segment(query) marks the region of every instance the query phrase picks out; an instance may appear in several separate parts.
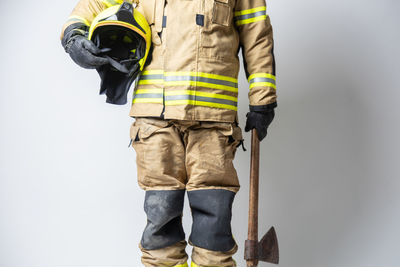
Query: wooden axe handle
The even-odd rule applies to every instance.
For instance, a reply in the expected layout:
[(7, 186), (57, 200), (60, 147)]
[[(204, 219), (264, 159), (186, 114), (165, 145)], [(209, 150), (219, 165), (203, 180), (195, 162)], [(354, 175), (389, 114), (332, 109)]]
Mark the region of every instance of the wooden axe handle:
[[(250, 182), (249, 205), (248, 230), (248, 240), (251, 241), (246, 243), (252, 243), (254, 242), (258, 243), (258, 210), (259, 176), (259, 172), (260, 142), (257, 133), (256, 129), (252, 129), (251, 133), (251, 150), (250, 173)], [(246, 260), (247, 264), (247, 267), (256, 267), (258, 264), (258, 259), (252, 259)], [(251, 252), (252, 254), (257, 252)]]

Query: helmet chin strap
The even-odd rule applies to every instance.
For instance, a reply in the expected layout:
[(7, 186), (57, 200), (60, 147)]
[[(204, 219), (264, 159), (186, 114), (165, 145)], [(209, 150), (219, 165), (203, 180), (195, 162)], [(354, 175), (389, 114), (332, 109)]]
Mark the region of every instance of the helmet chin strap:
[[(137, 70), (139, 66), (138, 61), (139, 63), (139, 59), (128, 59), (122, 60), (119, 62), (111, 57), (107, 55), (103, 55), (102, 57), (106, 58), (109, 62), (109, 64), (117, 70), (123, 73), (126, 73), (128, 77), (129, 76), (133, 75), (136, 70)], [(100, 49), (99, 55), (109, 52), (113, 49), (110, 48), (104, 48)], [(134, 63), (132, 67), (129, 70), (126, 66), (127, 63)]]
[[(109, 62), (110, 65), (119, 71), (123, 73), (126, 73), (128, 77), (129, 76), (133, 75), (138, 68), (139, 66), (138, 61), (140, 60), (135, 59), (131, 59), (123, 60), (120, 62), (119, 62), (107, 55), (105, 55), (105, 58), (107, 58)], [(129, 69), (122, 63), (127, 63), (129, 62), (134, 62), (133, 66)]]

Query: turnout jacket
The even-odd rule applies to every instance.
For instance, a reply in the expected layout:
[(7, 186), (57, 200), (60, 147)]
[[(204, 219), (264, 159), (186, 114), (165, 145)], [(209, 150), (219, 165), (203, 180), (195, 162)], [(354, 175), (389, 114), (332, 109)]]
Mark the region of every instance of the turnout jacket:
[[(238, 94), (239, 50), (241, 48), (246, 76), (250, 87), (240, 89), (248, 91), (249, 103), (253, 108), (262, 110), (276, 105), (275, 63), (273, 51), (273, 32), (269, 17), (266, 12), (266, 0), (139, 0), (136, 8), (145, 16), (152, 30), (152, 48), (150, 56), (151, 60), (146, 66), (135, 84), (130, 112), (130, 116), (137, 117), (149, 116), (170, 119), (210, 121), (238, 122), (237, 111)], [(99, 12), (113, 5), (122, 4), (123, 0), (80, 0), (64, 25), (62, 32), (71, 24), (82, 23), (88, 26)]]

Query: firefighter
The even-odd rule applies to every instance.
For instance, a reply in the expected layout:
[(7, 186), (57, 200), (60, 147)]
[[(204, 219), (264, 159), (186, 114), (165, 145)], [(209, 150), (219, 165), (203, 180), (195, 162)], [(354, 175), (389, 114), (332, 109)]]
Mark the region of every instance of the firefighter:
[[(102, 78), (101, 91), (107, 93), (107, 103), (126, 104), (126, 95), (134, 79), (133, 97), (129, 115), (135, 119), (130, 128), (130, 137), (136, 156), (138, 185), (145, 191), (144, 208), (147, 218), (147, 224), (143, 232), (139, 247), (142, 252), (142, 264), (147, 267), (187, 267), (188, 256), (185, 250), (188, 242), (192, 247), (191, 267), (232, 267), (237, 265), (232, 257), (238, 248), (231, 231), (232, 204), (240, 185), (233, 163), (237, 148), (243, 144), (242, 130), (239, 124), (237, 110), (238, 94), (239, 48), (242, 52), (245, 71), (249, 84), (248, 94), (249, 102), (245, 131), (256, 128), (260, 142), (264, 139), (269, 125), (273, 119), (276, 105), (275, 64), (273, 49), (273, 35), (270, 19), (267, 14), (265, 0), (142, 0), (134, 2), (133, 21), (121, 13), (129, 0), (79, 0), (62, 30), (61, 38), (63, 47), (73, 60), (82, 67), (96, 69)], [(187, 240), (182, 225), (182, 213), (185, 193), (187, 193), (193, 221), (190, 235)], [(106, 20), (117, 22), (127, 29), (122, 31), (111, 22), (101, 29)], [(122, 56), (117, 52), (122, 49), (129, 51)], [(136, 44), (137, 49), (130, 46), (132, 39)], [(115, 39), (125, 43), (123, 48)], [(144, 16), (146, 22), (135, 17)], [(114, 7), (114, 11), (104, 11)], [(138, 35), (128, 35), (135, 31)]]

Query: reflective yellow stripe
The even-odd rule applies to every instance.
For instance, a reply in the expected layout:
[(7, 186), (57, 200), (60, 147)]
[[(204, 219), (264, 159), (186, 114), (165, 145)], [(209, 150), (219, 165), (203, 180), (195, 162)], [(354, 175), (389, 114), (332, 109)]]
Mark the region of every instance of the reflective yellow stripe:
[(264, 15), (256, 17), (243, 20), (236, 21), (236, 25), (238, 26), (240, 25), (247, 24), (258, 21), (265, 20), (267, 16), (268, 15)]
[(259, 86), (271, 87), (275, 89), (276, 91), (276, 85), (272, 83), (266, 82), (254, 82), (256, 83), (251, 83), (249, 87), (249, 89), (253, 89), (251, 88)]
[(70, 21), (78, 21), (83, 23), (88, 26), (90, 26), (90, 24), (88, 20), (82, 17), (75, 15), (73, 15), (69, 17), (67, 21), (67, 22)]
[(237, 26), (254, 22), (264, 20), (267, 18), (266, 10), (266, 6), (261, 6), (255, 8), (237, 11), (234, 14), (234, 19), (235, 23)]
[(195, 91), (191, 90), (175, 90), (173, 91), (168, 91), (166, 92), (166, 96), (179, 95), (191, 95), (207, 97), (213, 98), (224, 99), (233, 101), (237, 102), (237, 97), (230, 96), (219, 94), (204, 92)]
[(162, 84), (165, 82), (161, 79), (157, 79), (151, 80), (153, 79), (145, 80), (141, 80), (143, 79), (139, 80), (139, 85), (152, 84)]
[(156, 103), (161, 104), (163, 103), (163, 99), (161, 98), (134, 98), (132, 102), (133, 103)]
[(249, 89), (251, 89), (254, 87), (262, 86), (267, 87), (271, 87), (275, 89), (276, 91), (276, 83), (275, 85), (276, 78), (273, 74), (267, 73), (254, 73), (248, 77), (248, 81), (250, 84)]
[(142, 72), (142, 75), (155, 74), (162, 74), (164, 73), (163, 70), (146, 70)]
[(191, 85), (196, 86), (222, 90), (237, 93), (238, 91), (238, 89), (224, 85), (215, 84), (202, 82), (194, 81), (174, 81), (170, 82), (164, 82), (165, 86), (184, 85)]
[(173, 267), (188, 267), (188, 264), (186, 263), (182, 264), (176, 265)]
[(216, 103), (195, 100), (171, 100), (169, 101), (165, 101), (165, 104), (168, 105), (182, 105), (189, 104), (197, 106), (204, 106), (220, 108), (234, 110), (236, 111), (237, 109), (238, 108), (230, 105), (217, 103)]
[(272, 78), (270, 79), (276, 80), (276, 78), (273, 74), (265, 73), (253, 73), (255, 74), (251, 74), (248, 79), (248, 81), (249, 81), (254, 78), (260, 77), (265, 78)]
[(192, 261), (191, 263), (191, 267), (200, 267)]
[(156, 93), (163, 93), (163, 89), (139, 89), (135, 91), (135, 94), (141, 94)]
[(238, 89), (237, 78), (222, 75), (200, 72), (164, 72), (161, 70), (148, 70), (143, 72), (141, 78), (140, 76), (139, 85), (158, 84), (166, 86), (175, 86), (186, 85), (199, 86), (208, 88), (217, 89), (237, 93)]
[(262, 6), (258, 7), (250, 9), (243, 10), (239, 11), (235, 11), (234, 16), (235, 14), (235, 16), (248, 14), (266, 10), (266, 6)]

